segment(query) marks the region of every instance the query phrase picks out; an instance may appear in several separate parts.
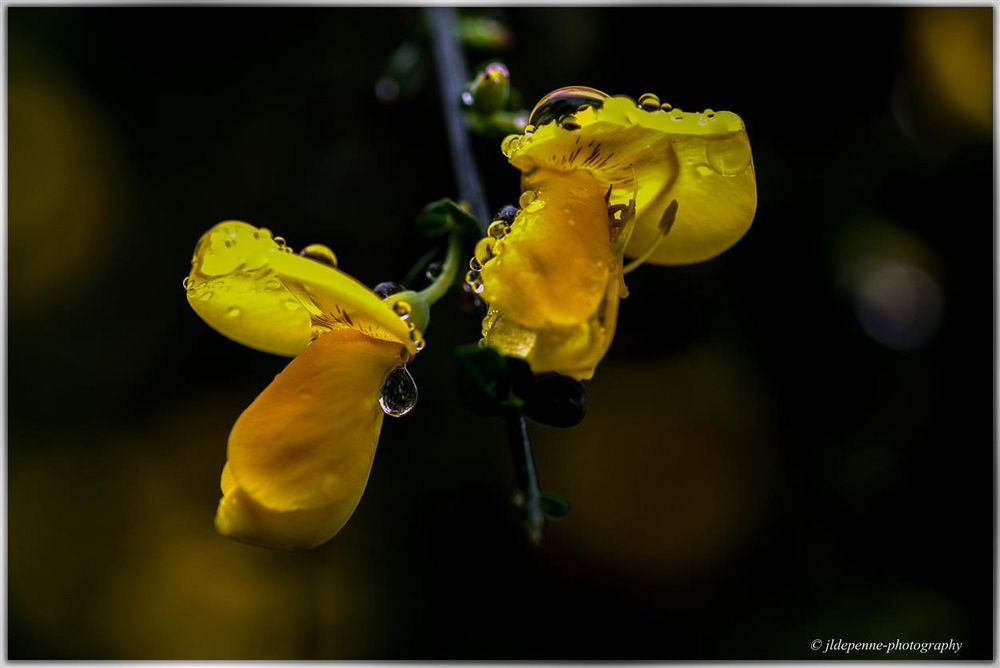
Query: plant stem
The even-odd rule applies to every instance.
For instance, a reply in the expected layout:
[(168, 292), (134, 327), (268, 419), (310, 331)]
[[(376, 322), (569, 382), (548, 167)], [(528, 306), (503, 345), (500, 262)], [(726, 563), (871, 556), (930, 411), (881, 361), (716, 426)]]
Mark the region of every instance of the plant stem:
[(430, 305), (439, 300), (449, 289), (454, 282), (456, 277), (462, 251), (462, 245), (458, 233), (452, 232), (449, 239), (448, 249), (441, 273), (437, 276), (432, 284), (418, 293)]
[(527, 430), (526, 420), (522, 413), (516, 412), (505, 416), (509, 441), (519, 488), (523, 497), (523, 508), (525, 512), (529, 536), (533, 544), (538, 545), (542, 541), (545, 518), (540, 504), (541, 498), (539, 483)]
[(463, 118), (460, 112), (459, 102), (463, 86), (467, 80), (467, 71), (456, 38), (457, 33), (454, 7), (430, 7), (424, 9), (430, 29), (450, 150), (460, 197), (469, 204), (471, 213), (479, 223), (484, 232), (490, 220), (490, 215)]
[[(424, 9), (430, 29), (451, 155), (459, 190), (459, 196), (469, 204), (470, 212), (476, 219), (485, 234), (490, 219), (489, 210), (471, 148), (466, 126), (458, 105), (463, 86), (467, 80), (467, 71), (456, 39), (455, 10), (449, 7), (433, 7)], [(519, 489), (522, 495), (530, 539), (535, 546), (542, 541), (545, 518), (540, 505), (541, 495), (525, 418), (520, 412), (512, 412), (505, 416), (510, 447)]]

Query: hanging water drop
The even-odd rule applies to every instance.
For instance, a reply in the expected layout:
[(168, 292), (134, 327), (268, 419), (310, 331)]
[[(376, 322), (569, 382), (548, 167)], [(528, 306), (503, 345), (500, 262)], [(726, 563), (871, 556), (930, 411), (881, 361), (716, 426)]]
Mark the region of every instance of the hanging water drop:
[(182, 285), (182, 287), (186, 290), (192, 289), (193, 287), (192, 282), (190, 276), (183, 278)]
[(410, 339), (414, 346), (416, 351), (419, 352), (423, 350), (425, 346), (425, 342), (424, 338), (422, 334), (419, 330), (413, 329), (410, 332)]
[(481, 275), (479, 270), (471, 270), (465, 274), (465, 283), (470, 285), (481, 280)]
[(496, 240), (490, 237), (486, 237), (478, 241), (474, 250), (474, 258), (482, 265), (484, 265), (494, 257), (494, 247)]
[(638, 106), (645, 111), (657, 111), (660, 107), (660, 101), (657, 95), (650, 93), (642, 94), (638, 101)]
[(418, 396), (417, 386), (407, 368), (403, 365), (395, 368), (389, 374), (382, 388), (379, 400), (380, 405), (385, 414), (394, 417), (400, 417), (410, 412), (416, 404)]
[(474, 257), (469, 260), (469, 267), (471, 271), (478, 272), (482, 269), (482, 266), (477, 259)]
[(302, 256), (329, 266), (335, 268), (337, 267), (337, 258), (332, 249), (325, 245), (321, 244), (310, 244), (301, 250), (299, 254)]

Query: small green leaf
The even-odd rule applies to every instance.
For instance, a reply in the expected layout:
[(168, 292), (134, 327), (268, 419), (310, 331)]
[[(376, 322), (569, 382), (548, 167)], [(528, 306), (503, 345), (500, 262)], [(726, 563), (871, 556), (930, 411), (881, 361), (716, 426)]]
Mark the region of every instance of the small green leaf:
[(571, 511), (572, 507), (570, 502), (566, 499), (550, 492), (541, 492), (540, 503), (543, 512), (550, 518), (557, 519), (564, 517)]
[(500, 414), (504, 407), (504, 403), (510, 397), (510, 377), (506, 358), (490, 347), (481, 347), (477, 344), (470, 344), (456, 348), (456, 358), (458, 367), (457, 382), (457, 389), (463, 402), (470, 411), (480, 415), (491, 416)]
[(438, 237), (448, 233), (454, 229), (458, 229), (461, 234), (469, 240), (476, 240), (482, 235), (480, 227), (475, 218), (457, 203), (450, 199), (444, 198), (430, 203), (417, 215), (416, 224), (419, 231), (425, 236), (432, 238)]
[(583, 420), (586, 410), (586, 392), (582, 383), (567, 376), (555, 374), (537, 378), (525, 396), (525, 415), (534, 421), (547, 426), (565, 428), (574, 426)]

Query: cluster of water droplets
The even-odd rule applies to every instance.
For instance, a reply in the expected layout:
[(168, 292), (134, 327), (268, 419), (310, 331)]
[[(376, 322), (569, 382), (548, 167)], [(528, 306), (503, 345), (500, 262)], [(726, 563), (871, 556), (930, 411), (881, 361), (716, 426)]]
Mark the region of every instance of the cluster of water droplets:
[[(519, 208), (512, 206), (506, 206), (497, 215), (487, 228), (487, 235), (478, 241), (475, 247), (473, 256), (469, 262), (469, 270), (465, 276), (465, 283), (470, 292), (476, 295), (482, 293), (484, 286), (481, 275), (483, 267), (499, 255), (503, 247), (503, 241), (510, 232)], [(532, 191), (527, 191), (521, 195), (519, 202), (523, 210), (536, 199), (536, 194)], [(544, 201), (541, 205), (529, 210), (535, 211), (544, 206)]]

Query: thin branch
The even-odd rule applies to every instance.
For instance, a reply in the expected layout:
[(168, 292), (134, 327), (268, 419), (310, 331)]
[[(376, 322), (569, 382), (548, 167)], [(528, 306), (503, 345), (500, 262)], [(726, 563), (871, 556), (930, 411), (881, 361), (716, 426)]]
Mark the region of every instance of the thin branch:
[(449, 7), (429, 7), (424, 10), (429, 24), (450, 150), (460, 197), (469, 204), (471, 213), (479, 223), (484, 232), (490, 221), (489, 211), (459, 104), (462, 88), (468, 79), (467, 70), (456, 39), (457, 32), (454, 8)]
[(512, 413), (505, 417), (510, 446), (519, 488), (521, 492), (530, 540), (536, 545), (542, 541), (545, 518), (541, 506), (541, 497), (538, 479), (528, 434), (525, 417), (519, 413)]
[[(431, 34), (451, 155), (459, 190), (459, 196), (469, 204), (471, 214), (476, 218), (484, 232), (490, 221), (490, 214), (471, 148), (466, 126), (458, 105), (463, 86), (467, 80), (467, 71), (456, 39), (455, 10), (448, 7), (432, 7), (425, 10)], [(525, 418), (522, 413), (512, 413), (505, 416), (509, 442), (517, 480), (527, 521), (530, 540), (537, 545), (542, 541), (545, 517), (541, 507), (541, 495)]]

